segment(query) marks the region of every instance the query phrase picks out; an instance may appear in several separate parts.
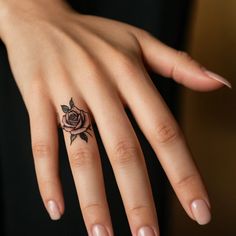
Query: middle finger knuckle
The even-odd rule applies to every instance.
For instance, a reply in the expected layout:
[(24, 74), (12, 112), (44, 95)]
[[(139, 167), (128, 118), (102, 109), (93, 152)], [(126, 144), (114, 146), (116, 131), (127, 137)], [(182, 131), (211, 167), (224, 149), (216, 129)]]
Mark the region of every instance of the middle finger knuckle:
[(93, 164), (93, 160), (91, 152), (92, 151), (87, 148), (79, 148), (79, 149), (72, 151), (69, 156), (70, 156), (70, 161), (72, 166), (78, 168), (90, 166)]
[(114, 156), (113, 160), (116, 166), (124, 166), (133, 163), (137, 161), (140, 154), (139, 148), (135, 144), (131, 142), (126, 140), (122, 140), (117, 143), (114, 148), (113, 155)]

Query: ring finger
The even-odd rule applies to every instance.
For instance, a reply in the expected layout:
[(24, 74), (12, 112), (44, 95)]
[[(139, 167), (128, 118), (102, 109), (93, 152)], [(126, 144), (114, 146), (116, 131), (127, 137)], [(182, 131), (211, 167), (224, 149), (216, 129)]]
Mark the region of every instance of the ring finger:
[[(87, 107), (83, 99), (79, 97), (77, 93), (76, 94), (72, 92), (63, 96), (59, 96), (55, 99), (60, 120), (64, 135), (67, 151), (72, 172), (81, 208), (86, 227), (89, 235), (105, 235), (103, 236), (113, 235), (112, 227), (108, 204), (106, 198), (102, 169), (99, 153), (95, 136), (92, 127), (90, 115)], [(62, 92), (57, 94), (63, 94)]]

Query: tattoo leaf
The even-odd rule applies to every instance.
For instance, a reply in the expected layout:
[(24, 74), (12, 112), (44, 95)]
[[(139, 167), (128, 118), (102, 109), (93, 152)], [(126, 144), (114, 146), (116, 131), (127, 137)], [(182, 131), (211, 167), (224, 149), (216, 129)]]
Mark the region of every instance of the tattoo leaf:
[(64, 113), (65, 113), (69, 112), (70, 108), (69, 107), (65, 105), (61, 105), (61, 107)]
[(91, 124), (90, 123), (87, 129), (92, 130), (91, 128)]
[(70, 144), (72, 144), (72, 142), (76, 139), (77, 135), (73, 134), (72, 133), (70, 137), (71, 143)]
[(74, 103), (72, 97), (69, 103), (71, 108), (75, 107), (74, 106)]
[(81, 138), (82, 139), (86, 141), (87, 143), (88, 139), (87, 135), (83, 132), (79, 134)]

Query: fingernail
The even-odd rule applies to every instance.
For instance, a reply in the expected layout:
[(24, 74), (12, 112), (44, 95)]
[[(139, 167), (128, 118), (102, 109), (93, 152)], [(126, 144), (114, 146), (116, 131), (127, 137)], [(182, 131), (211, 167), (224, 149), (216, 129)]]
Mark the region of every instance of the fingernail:
[(49, 201), (48, 201), (47, 205), (47, 209), (50, 216), (52, 220), (57, 220), (61, 218), (61, 215), (58, 207), (55, 201), (51, 200)]
[(145, 227), (140, 228), (138, 232), (138, 236), (155, 236), (155, 234), (152, 228), (147, 226), (143, 226)]
[(207, 75), (209, 77), (217, 81), (222, 83), (227, 86), (227, 87), (232, 88), (232, 86), (230, 82), (221, 76), (210, 71), (205, 69), (203, 69), (204, 71)]
[(103, 225), (97, 224), (93, 226), (92, 231), (92, 235), (95, 236), (109, 236), (107, 231), (105, 227)]
[(206, 202), (203, 200), (199, 199), (192, 202), (191, 207), (193, 215), (195, 219), (198, 223), (198, 224), (203, 225), (209, 223), (211, 219), (211, 214)]

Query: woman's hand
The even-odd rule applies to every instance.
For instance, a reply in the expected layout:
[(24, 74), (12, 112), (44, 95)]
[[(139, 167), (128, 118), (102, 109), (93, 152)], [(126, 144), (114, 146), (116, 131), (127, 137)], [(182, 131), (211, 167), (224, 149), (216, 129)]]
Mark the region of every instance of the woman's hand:
[[(91, 125), (95, 121), (111, 163), (123, 201), (131, 229), (133, 235), (153, 235), (149, 226), (158, 234), (157, 216), (143, 154), (135, 132), (123, 108), (128, 106), (159, 159), (183, 207), (189, 216), (200, 224), (207, 224), (210, 219), (210, 203), (200, 175), (193, 161), (182, 132), (149, 76), (144, 66), (144, 61), (156, 72), (166, 77), (171, 77), (176, 81), (192, 89), (203, 91), (213, 90), (222, 87), (223, 83), (230, 86), (229, 82), (201, 67), (185, 53), (177, 51), (165, 45), (145, 31), (130, 25), (109, 19), (76, 13), (61, 1), (32, 0), (0, 0), (0, 35), (6, 46), (12, 71), (29, 113), (33, 153), (38, 183), (43, 201), (52, 219), (59, 219), (64, 210), (64, 206), (61, 185), (58, 175), (58, 151), (57, 130), (58, 122), (62, 126), (69, 158), (82, 212), (89, 235), (114, 235), (104, 188), (103, 176), (97, 143)], [(102, 234), (102, 224), (109, 233)], [(93, 224), (100, 227), (92, 228)]]

